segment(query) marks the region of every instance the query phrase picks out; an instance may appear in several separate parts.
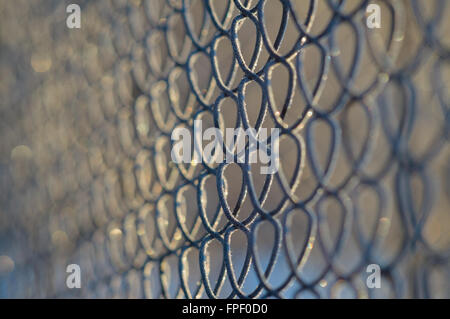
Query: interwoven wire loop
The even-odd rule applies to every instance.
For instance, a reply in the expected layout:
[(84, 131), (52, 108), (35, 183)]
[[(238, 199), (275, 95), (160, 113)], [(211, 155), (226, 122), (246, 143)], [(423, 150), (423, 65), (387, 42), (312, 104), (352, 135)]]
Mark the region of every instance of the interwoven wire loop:
[[(445, 0), (426, 1), (310, 0), (117, 0), (81, 1), (82, 28), (72, 30), (65, 28), (66, 2), (19, 0), (0, 3), (1, 134), (0, 193), (0, 296), (10, 297), (244, 298), (365, 297), (449, 297), (450, 199), (450, 64), (450, 3)], [(171, 135), (175, 128), (194, 130), (194, 120), (201, 120), (204, 128), (280, 129), (280, 168), (275, 174), (260, 174), (258, 163), (173, 163)], [(67, 264), (80, 264), (83, 288), (72, 290), (65, 286)], [(381, 7), (381, 29), (368, 29), (366, 8), (373, 2)], [(370, 263), (381, 266), (382, 287), (374, 290), (365, 285)], [(12, 265), (9, 275), (1, 272)]]

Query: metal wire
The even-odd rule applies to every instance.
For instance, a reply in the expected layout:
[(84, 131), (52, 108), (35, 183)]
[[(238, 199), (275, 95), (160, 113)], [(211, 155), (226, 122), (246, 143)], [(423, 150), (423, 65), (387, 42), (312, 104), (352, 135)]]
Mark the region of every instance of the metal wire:
[[(0, 297), (236, 298), (302, 298), (449, 297), (450, 199), (450, 120), (449, 95), (450, 72), (449, 1), (378, 1), (383, 16), (380, 30), (366, 27), (368, 1), (267, 0), (199, 1), (183, 0), (81, 1), (82, 27), (78, 30), (65, 28), (65, 1), (16, 1), (1, 2), (0, 65), (1, 72), (0, 143)], [(202, 120), (206, 128), (280, 128), (280, 170), (272, 175), (259, 175), (259, 166), (246, 163), (198, 164), (176, 164), (171, 161), (171, 134), (177, 126), (193, 130), (194, 120)], [(66, 265), (79, 263), (82, 273), (82, 289), (66, 288)], [(381, 265), (382, 284), (380, 290), (366, 286), (369, 264)]]

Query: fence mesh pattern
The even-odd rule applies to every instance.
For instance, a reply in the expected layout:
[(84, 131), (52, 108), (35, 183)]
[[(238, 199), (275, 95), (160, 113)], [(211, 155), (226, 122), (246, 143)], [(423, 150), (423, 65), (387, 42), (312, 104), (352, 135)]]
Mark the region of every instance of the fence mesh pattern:
[[(81, 1), (81, 29), (66, 28), (66, 1), (0, 1), (0, 297), (237, 298), (374, 298), (449, 297), (450, 199), (450, 36), (450, 3), (445, 0), (366, 1), (324, 0), (179, 0)], [(193, 130), (194, 120), (201, 120), (204, 128), (280, 128), (280, 168), (275, 174), (261, 175), (258, 163), (176, 164), (171, 160), (171, 134), (177, 126)], [(66, 265), (74, 263), (81, 266), (81, 289), (66, 288)], [(381, 6), (381, 28), (368, 29), (366, 8), (371, 2)], [(366, 285), (367, 265), (378, 264), (381, 270), (381, 289), (371, 289)]]

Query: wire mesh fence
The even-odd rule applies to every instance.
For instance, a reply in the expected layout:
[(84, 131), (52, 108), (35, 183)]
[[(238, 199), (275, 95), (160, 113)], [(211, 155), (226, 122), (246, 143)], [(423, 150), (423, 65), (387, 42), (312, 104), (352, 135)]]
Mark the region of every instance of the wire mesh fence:
[[(66, 28), (66, 1), (0, 1), (0, 115), (0, 297), (242, 298), (372, 298), (449, 297), (450, 199), (450, 114), (449, 104), (450, 62), (450, 5), (449, 1), (239, 0), (179, 0), (81, 1), (81, 29)], [(258, 163), (174, 163), (171, 159), (172, 131), (179, 126), (194, 131), (194, 120), (201, 120), (204, 128), (280, 128), (279, 170), (275, 174), (261, 175)], [(81, 289), (66, 288), (67, 264), (81, 265)], [(381, 28), (368, 29), (366, 7), (372, 2), (381, 8)], [(381, 289), (366, 286), (367, 267), (373, 263), (381, 267)]]

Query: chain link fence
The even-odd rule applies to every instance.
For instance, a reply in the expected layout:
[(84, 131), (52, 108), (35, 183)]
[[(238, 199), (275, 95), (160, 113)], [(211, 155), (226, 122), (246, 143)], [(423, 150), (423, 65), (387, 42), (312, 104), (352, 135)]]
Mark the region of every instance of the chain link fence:
[[(0, 0), (0, 297), (177, 298), (449, 298), (450, 198), (450, 95), (450, 3), (445, 0), (364, 1), (326, 0), (183, 0), (77, 1), (81, 8), (81, 29), (67, 29), (67, 1)], [(171, 134), (177, 126), (193, 130), (193, 120), (202, 120), (203, 128), (280, 128), (280, 170), (273, 175), (261, 175), (258, 164), (175, 164), (171, 159)], [(81, 265), (81, 289), (70, 289), (66, 286), (67, 264)], [(381, 28), (368, 29), (366, 8), (371, 2), (381, 7)], [(366, 283), (367, 267), (373, 263), (381, 267), (381, 288), (370, 289)]]

